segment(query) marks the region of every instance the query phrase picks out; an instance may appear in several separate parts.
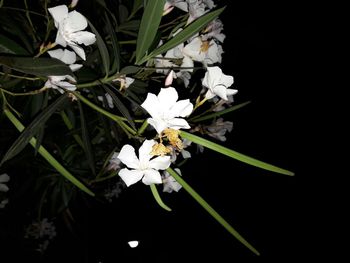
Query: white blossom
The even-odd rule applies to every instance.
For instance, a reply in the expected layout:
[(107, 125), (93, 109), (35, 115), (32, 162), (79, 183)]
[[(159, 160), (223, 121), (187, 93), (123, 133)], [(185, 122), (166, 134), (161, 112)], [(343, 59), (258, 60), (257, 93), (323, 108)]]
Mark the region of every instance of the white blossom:
[(5, 174), (1, 174), (0, 177), (0, 192), (7, 192), (9, 189), (7, 185), (4, 183), (6, 183), (10, 180), (10, 176), (9, 178), (8, 174), (4, 173)]
[(68, 75), (63, 75), (65, 76), (49, 76), (48, 79), (45, 84), (45, 87), (50, 88), (57, 89), (60, 93), (64, 93), (65, 90), (73, 91), (76, 90), (76, 85), (72, 83), (74, 83), (76, 82), (74, 78), (72, 76)]
[(87, 31), (83, 31), (88, 25), (86, 18), (81, 14), (79, 12), (75, 11), (68, 12), (68, 7), (65, 5), (61, 5), (48, 9), (54, 20), (55, 26), (58, 30), (57, 33), (55, 43), (65, 47), (68, 45), (70, 47), (84, 60), (86, 60), (85, 51), (77, 44), (83, 44), (86, 46), (93, 44), (96, 40), (96, 36), (92, 33)]
[(203, 80), (202, 81), (202, 85), (207, 88), (208, 88), (208, 90), (205, 96), (208, 99), (210, 99), (216, 96), (216, 95), (225, 100), (228, 100), (228, 96), (236, 94), (238, 91), (234, 89), (230, 89), (227, 87), (230, 87), (233, 83), (233, 78), (234, 77), (223, 74), (222, 70), (218, 67), (217, 66), (213, 67), (208, 67)]
[(141, 105), (152, 117), (148, 119), (148, 123), (154, 127), (159, 134), (166, 128), (171, 128), (176, 130), (183, 129), (189, 129), (190, 127), (186, 120), (182, 118), (176, 118), (179, 117), (185, 117), (191, 114), (193, 110), (193, 104), (187, 99), (178, 101), (178, 94), (175, 88), (171, 87), (167, 88), (162, 88), (157, 96), (152, 93), (148, 93), (147, 98)]
[(223, 24), (220, 19), (216, 19), (211, 22), (210, 22), (204, 31), (205, 32), (202, 36), (202, 40), (208, 40), (214, 38), (218, 40), (218, 41), (222, 43), (226, 37), (225, 34), (221, 33), (221, 32), (223, 29)]
[(84, 65), (79, 64), (75, 64), (76, 60), (76, 54), (73, 52), (66, 49), (54, 49), (56, 50), (52, 50), (48, 51), (48, 54), (52, 57), (60, 60), (66, 64), (69, 65), (70, 68), (73, 72), (78, 70)]
[(139, 149), (139, 155), (137, 158), (134, 148), (130, 145), (124, 145), (119, 153), (118, 158), (128, 167), (132, 169), (124, 168), (120, 170), (119, 175), (124, 182), (128, 186), (134, 184), (142, 179), (142, 182), (147, 185), (156, 184), (161, 184), (162, 182), (161, 176), (158, 170), (163, 170), (167, 169), (170, 165), (170, 156), (159, 156), (152, 159), (153, 156), (151, 154), (153, 145), (157, 142), (153, 140), (145, 140), (141, 147)]
[(204, 64), (208, 64), (221, 63), (222, 59), (222, 55), (223, 51), (221, 45), (217, 44), (214, 40), (203, 40), (201, 36), (200, 36), (193, 38), (183, 49), (183, 54), (188, 57), (192, 59), (194, 61), (201, 62)]
[(115, 171), (121, 168), (121, 163), (120, 159), (118, 159), (119, 152), (114, 152), (110, 160), (109, 159), (109, 164), (107, 168), (107, 170), (115, 170)]
[(226, 137), (225, 136), (226, 132), (231, 132), (233, 128), (233, 122), (227, 121), (223, 121), (223, 118), (220, 118), (215, 121), (209, 126), (206, 126), (207, 134), (212, 137), (223, 142), (226, 141)]
[[(177, 192), (183, 187), (175, 180), (175, 178), (170, 175), (167, 171), (164, 171), (162, 176), (163, 184), (163, 192), (167, 192), (170, 193), (174, 191)], [(181, 173), (180, 169), (176, 168), (174, 169), (180, 176), (181, 174)]]

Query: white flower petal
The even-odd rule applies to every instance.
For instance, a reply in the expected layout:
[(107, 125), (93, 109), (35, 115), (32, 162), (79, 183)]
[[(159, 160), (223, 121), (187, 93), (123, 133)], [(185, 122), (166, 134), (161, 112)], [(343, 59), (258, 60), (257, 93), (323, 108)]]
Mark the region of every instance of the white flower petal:
[(69, 13), (67, 18), (65, 22), (66, 22), (66, 28), (68, 32), (75, 32), (83, 30), (87, 27), (88, 24), (86, 19), (83, 15), (76, 11), (73, 11)]
[(139, 167), (139, 161), (136, 155), (135, 150), (131, 145), (126, 144), (126, 145), (123, 146), (117, 158), (123, 162), (124, 164), (130, 168), (138, 169)]
[(10, 176), (9, 178), (8, 174), (4, 173), (5, 174), (1, 174), (0, 177), (0, 183), (4, 183), (9, 181), (10, 180)]
[(183, 129), (189, 129), (191, 128), (186, 120), (179, 118), (174, 118), (168, 121), (168, 127), (176, 130)]
[(74, 72), (78, 70), (84, 66), (81, 64), (72, 64), (68, 66), (70, 67), (70, 69)]
[(169, 109), (175, 104), (178, 99), (178, 94), (175, 88), (171, 87), (167, 87), (169, 88), (162, 88), (158, 95), (158, 98), (163, 111), (167, 110), (165, 109)]
[(158, 118), (160, 115), (161, 110), (160, 105), (158, 98), (155, 94), (151, 93), (148, 93), (147, 96), (146, 100), (141, 104), (141, 108), (142, 107), (154, 118)]
[(214, 87), (213, 91), (216, 95), (225, 100), (229, 99), (227, 97), (227, 88), (225, 86), (221, 85), (218, 85)]
[(232, 85), (234, 82), (233, 76), (226, 75), (222, 73), (220, 80), (220, 81), (224, 86), (228, 87), (232, 86)]
[(145, 163), (149, 161), (152, 157), (151, 153), (153, 145), (156, 143), (154, 140), (145, 140), (142, 145), (139, 149), (139, 159), (141, 163)]
[(64, 47), (68, 46), (67, 45), (67, 42), (63, 36), (61, 35), (60, 31), (58, 31), (56, 36), (55, 43)]
[(87, 31), (78, 31), (80, 32), (71, 33), (70, 35), (70, 39), (74, 42), (79, 44), (83, 44), (86, 46), (88, 46), (93, 44), (96, 42), (96, 38), (95, 34), (92, 33)]
[(49, 13), (51, 14), (54, 20), (56, 28), (57, 28), (59, 23), (65, 19), (68, 15), (68, 9), (66, 5), (60, 5), (52, 8), (48, 8)]
[(85, 51), (79, 46), (75, 44), (71, 43), (67, 44), (76, 52), (76, 54), (84, 60), (86, 60), (86, 58)]
[(133, 184), (134, 184), (139, 181), (140, 181), (144, 174), (144, 172), (143, 171), (135, 170), (130, 170), (126, 168), (122, 168), (124, 169), (120, 170), (119, 175), (124, 182), (128, 187)]
[(176, 116), (184, 117), (188, 116), (192, 113), (193, 109), (193, 104), (187, 99), (185, 100), (181, 100), (177, 102), (176, 103), (170, 110), (170, 115), (175, 117)]
[(142, 182), (147, 185), (156, 184), (161, 184), (162, 182), (161, 176), (159, 172), (153, 169), (149, 169), (144, 171), (144, 177), (142, 178)]
[(9, 189), (7, 185), (0, 183), (0, 192), (7, 192)]
[(168, 168), (169, 168), (171, 162), (170, 160), (170, 156), (159, 156), (153, 159), (149, 162), (149, 167), (158, 170), (164, 170)]
[(185, 159), (191, 158), (191, 153), (190, 152), (186, 150), (182, 150), (181, 153), (182, 157)]
[(165, 129), (168, 127), (168, 124), (164, 121), (161, 119), (148, 118), (147, 121), (150, 125), (155, 128), (158, 134), (159, 134)]
[(231, 96), (237, 93), (238, 91), (239, 90), (231, 89), (227, 89), (226, 92), (227, 96)]
[(52, 50), (48, 51), (48, 54), (52, 57), (60, 60), (66, 64), (71, 64), (75, 63), (76, 59), (76, 54), (73, 52), (66, 49), (65, 50), (61, 49), (55, 49), (57, 50)]

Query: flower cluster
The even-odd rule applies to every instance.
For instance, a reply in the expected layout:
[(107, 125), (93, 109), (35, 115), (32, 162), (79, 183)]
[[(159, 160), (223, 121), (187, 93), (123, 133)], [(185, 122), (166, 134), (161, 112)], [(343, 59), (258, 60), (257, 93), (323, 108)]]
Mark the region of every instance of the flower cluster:
[[(223, 71), (220, 64), (224, 58), (223, 43), (225, 39), (222, 22), (218, 17), (225, 8), (211, 0), (104, 1), (72, 1), (69, 6), (63, 5), (54, 6), (54, 1), (38, 1), (38, 13), (28, 9), (26, 0), (22, 12), (18, 11), (22, 1), (17, 0), (14, 7), (0, 5), (0, 103), (2, 107), (0, 138), (1, 169), (8, 172), (13, 170), (27, 175), (32, 179), (24, 182), (23, 189), (31, 189), (36, 200), (40, 200), (40, 205), (32, 204), (37, 210), (39, 221), (35, 221), (28, 229), (27, 238), (40, 239), (39, 251), (44, 251), (56, 233), (55, 226), (48, 220), (64, 213), (65, 219), (74, 218), (71, 204), (81, 201), (80, 194), (87, 194), (111, 202), (131, 186), (139, 182), (150, 187), (156, 202), (167, 211), (172, 211), (163, 201), (158, 191), (159, 186), (166, 193), (177, 192), (183, 188), (193, 198), (235, 237), (255, 253), (259, 253), (246, 241), (196, 192), (186, 182), (186, 166), (197, 152), (196, 148), (208, 148), (218, 153), (270, 171), (291, 175), (289, 171), (267, 164), (232, 150), (220, 144), (226, 140), (233, 127), (232, 121), (225, 121), (226, 114), (247, 104), (233, 105), (233, 96), (238, 92), (234, 87), (234, 80), (227, 69)], [(0, 208), (4, 208), (11, 196), (7, 197), (9, 176), (3, 173), (0, 177)], [(14, 36), (11, 14), (3, 10), (14, 12), (17, 20), (29, 25), (28, 32)], [(14, 185), (23, 184), (13, 175)], [(14, 139), (15, 131), (22, 132), (18, 139)], [(34, 154), (27, 149), (29, 143), (34, 149)], [(50, 211), (49, 215), (42, 216), (43, 211)], [(11, 186), (11, 194), (17, 191)], [(11, 202), (7, 206), (17, 206)]]

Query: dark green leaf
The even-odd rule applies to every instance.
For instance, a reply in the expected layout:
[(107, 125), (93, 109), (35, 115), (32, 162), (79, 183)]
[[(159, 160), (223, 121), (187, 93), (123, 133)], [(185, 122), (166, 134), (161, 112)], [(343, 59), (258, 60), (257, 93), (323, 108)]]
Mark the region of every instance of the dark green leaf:
[(119, 17), (118, 15), (119, 23), (121, 24), (125, 22), (127, 20), (128, 16), (128, 10), (126, 6), (121, 4), (120, 3), (118, 9)]
[(157, 33), (160, 22), (162, 17), (165, 1), (166, 0), (153, 0), (147, 2), (141, 21), (140, 28), (138, 34), (136, 50), (136, 64), (140, 64), (139, 61), (145, 56)]
[(134, 0), (134, 2), (130, 18), (132, 18), (131, 16), (135, 14), (143, 5), (144, 0)]
[(81, 101), (78, 101), (78, 105), (80, 114), (81, 125), (82, 133), (83, 148), (86, 156), (87, 158), (88, 163), (93, 174), (94, 175), (96, 175), (95, 165), (93, 152), (91, 143), (89, 135), (88, 129), (85, 118), (83, 108), (80, 102)]
[(189, 39), (192, 36), (197, 33), (218, 16), (221, 14), (225, 7), (219, 9), (206, 14), (201, 17), (197, 19), (186, 27), (180, 32), (166, 43), (150, 53), (150, 54), (143, 58), (139, 62), (138, 59), (136, 64), (140, 65), (149, 59), (165, 52), (173, 48)]
[(127, 108), (123, 103), (117, 96), (114, 92), (105, 85), (103, 86), (106, 91), (111, 97), (114, 103), (114, 104), (122, 114), (128, 121), (130, 125), (131, 125), (133, 129), (136, 129), (135, 124), (134, 125), (133, 119), (130, 114), (128, 109)]
[(107, 13), (105, 13), (105, 17), (106, 21), (107, 29), (111, 37), (111, 39), (113, 51), (114, 57), (113, 55), (113, 60), (112, 64), (111, 73), (114, 74), (115, 72), (119, 72), (120, 68), (120, 50), (118, 42), (117, 36), (110, 20)]
[(26, 57), (4, 56), (0, 56), (0, 65), (4, 65), (10, 68), (23, 73), (30, 74), (37, 76), (47, 76), (68, 75), (74, 76), (70, 68), (60, 60), (53, 58), (32, 58)]
[[(37, 141), (35, 148), (35, 155), (37, 155), (38, 150), (41, 144), (44, 137), (45, 128), (45, 124), (40, 127), (36, 135)], [(47, 92), (46, 91), (43, 95), (43, 101), (41, 105), (41, 110), (43, 110), (47, 107), (49, 98), (49, 93)]]
[(107, 77), (109, 72), (110, 64), (110, 60), (108, 50), (101, 36), (94, 26), (92, 24), (89, 20), (88, 22), (90, 27), (92, 31), (96, 36), (96, 41), (97, 47), (98, 47), (102, 62), (105, 75), (105, 77)]
[(26, 127), (26, 128), (16, 140), (4, 156), (0, 164), (0, 166), (6, 161), (10, 159), (19, 153), (28, 143), (31, 139), (38, 131), (55, 111), (59, 108), (63, 106), (67, 101), (67, 97), (66, 95), (62, 95), (53, 103), (44, 110), (33, 120), (31, 124)]
[(132, 21), (128, 21), (122, 24), (118, 27), (118, 31), (137, 31), (139, 29), (140, 25), (140, 20), (130, 20)]
[(184, 131), (181, 131), (181, 137), (185, 138), (193, 142), (220, 153), (224, 155), (228, 156), (232, 158), (248, 164), (254, 166), (270, 171), (286, 175), (293, 176), (294, 174), (293, 172), (286, 170), (270, 164), (266, 163), (245, 155), (237, 152), (215, 143), (200, 137)]
[(128, 74), (133, 74), (137, 73), (140, 69), (139, 67), (135, 66), (127, 66), (123, 68), (122, 68), (120, 72), (121, 74), (130, 75)]
[(28, 53), (24, 48), (19, 45), (14, 41), (10, 39), (3, 35), (0, 35), (0, 53), (12, 54), (21, 55), (28, 55)]

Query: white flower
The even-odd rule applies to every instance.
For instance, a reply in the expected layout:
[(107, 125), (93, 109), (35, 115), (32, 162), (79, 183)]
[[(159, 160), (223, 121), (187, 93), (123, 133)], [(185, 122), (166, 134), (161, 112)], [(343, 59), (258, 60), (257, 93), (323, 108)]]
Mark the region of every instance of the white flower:
[(208, 67), (203, 80), (202, 85), (207, 88), (208, 88), (208, 90), (205, 96), (208, 99), (210, 99), (216, 96), (216, 95), (225, 100), (228, 100), (228, 96), (236, 94), (238, 91), (234, 89), (228, 89), (233, 83), (233, 78), (234, 77), (223, 74), (222, 70), (218, 67), (217, 66), (213, 67)]
[(118, 158), (119, 152), (114, 152), (110, 160), (109, 159), (109, 164), (107, 168), (107, 170), (116, 170), (120, 169), (121, 162)]
[(191, 40), (183, 49), (183, 54), (188, 57), (189, 57), (194, 61), (203, 62), (201, 63), (208, 64), (213, 64), (218, 62), (221, 63), (222, 59), (222, 55), (223, 51), (221, 45), (217, 44), (214, 40), (207, 41), (209, 40), (204, 40), (199, 36)]
[(48, 51), (48, 54), (52, 57), (60, 60), (69, 66), (72, 71), (76, 71), (82, 67), (84, 65), (78, 64), (74, 64), (76, 61), (76, 54), (73, 52), (66, 49), (54, 49), (56, 50), (52, 50)]
[(224, 123), (223, 118), (220, 118), (215, 121), (209, 126), (206, 127), (207, 131), (207, 134), (212, 137), (221, 141), (226, 141), (226, 137), (225, 136), (226, 132), (231, 132), (233, 128), (233, 122), (227, 121), (225, 121)]
[(48, 79), (45, 84), (45, 87), (50, 88), (57, 89), (60, 93), (64, 93), (64, 90), (68, 90), (72, 91), (76, 89), (76, 88), (75, 84), (73, 84), (67, 81), (64, 81), (67, 79), (72, 82), (75, 82), (75, 79), (69, 75), (65, 75), (63, 76), (49, 76)]
[[(167, 192), (170, 193), (174, 191), (178, 192), (182, 187), (167, 171), (164, 171), (162, 178), (163, 182), (163, 192)], [(181, 173), (180, 169), (176, 168), (175, 167), (175, 171), (180, 175), (181, 175)]]
[(73, 8), (77, 5), (79, 0), (72, 0), (70, 5), (68, 6), (71, 8)]
[(213, 38), (217, 39), (218, 41), (222, 43), (226, 37), (221, 31), (223, 30), (223, 24), (220, 19), (215, 19), (206, 27), (204, 36), (203, 34), (202, 36), (202, 40), (207, 40)]
[(7, 185), (4, 183), (7, 183), (10, 179), (10, 177), (5, 173), (3, 174), (1, 174), (0, 177), (0, 192), (7, 192), (9, 189)]
[(1, 201), (0, 204), (0, 209), (2, 209), (8, 204), (9, 200), (7, 199), (5, 199)]
[(86, 18), (77, 11), (68, 12), (68, 9), (66, 5), (62, 5), (51, 8), (48, 9), (54, 20), (55, 25), (58, 30), (56, 37), (55, 43), (56, 43), (64, 47), (69, 46), (84, 60), (86, 60), (85, 51), (77, 44), (83, 44), (87, 46), (93, 44), (96, 40), (96, 36), (92, 33), (87, 31), (83, 31), (88, 25)]
[(189, 100), (189, 99), (177, 101), (178, 99), (178, 94), (175, 88), (171, 87), (167, 88), (162, 88), (157, 97), (156, 94), (148, 93), (146, 100), (140, 105), (153, 117), (148, 119), (148, 123), (156, 129), (159, 134), (166, 128), (171, 128), (176, 130), (183, 129), (189, 129), (190, 127), (186, 120), (182, 118), (176, 118), (179, 117), (185, 117), (191, 114), (193, 110), (193, 104)]
[(142, 179), (142, 182), (147, 185), (154, 184), (158, 184), (162, 183), (161, 175), (158, 170), (163, 170), (167, 169), (170, 165), (170, 156), (161, 156), (151, 159), (153, 156), (150, 154), (153, 146), (156, 142), (153, 140), (145, 140), (141, 147), (139, 149), (139, 159), (135, 153), (135, 149), (130, 145), (124, 145), (119, 154), (118, 157), (127, 167), (132, 168), (132, 170), (125, 168), (119, 171), (119, 175), (124, 182), (128, 186), (134, 184)]

